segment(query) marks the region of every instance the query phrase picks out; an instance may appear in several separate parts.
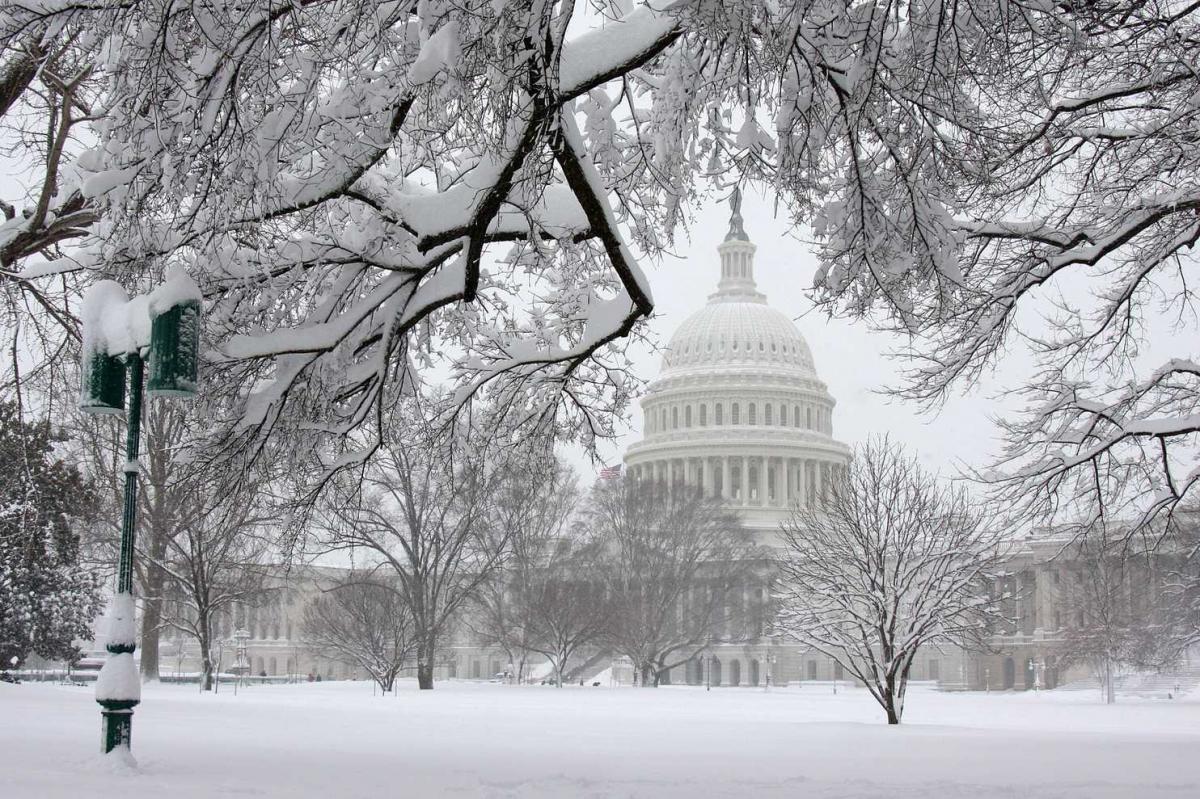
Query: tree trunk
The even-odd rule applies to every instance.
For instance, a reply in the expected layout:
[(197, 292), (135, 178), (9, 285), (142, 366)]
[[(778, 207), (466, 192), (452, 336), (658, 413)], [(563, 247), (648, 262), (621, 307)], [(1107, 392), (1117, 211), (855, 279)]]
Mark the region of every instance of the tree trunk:
[(898, 705), (897, 698), (897, 688), (895, 676), (889, 675), (885, 680), (882, 690), (883, 704), (889, 725), (897, 725), (901, 723), (902, 707)]
[(642, 687), (658, 687), (658, 670), (654, 668), (652, 664), (647, 663), (642, 665), (640, 669), (641, 675), (641, 683)]
[(214, 665), (212, 660), (211, 645), (211, 634), (209, 626), (206, 620), (202, 618), (197, 626), (198, 632), (198, 642), (201, 654), (202, 673), (201, 678), (202, 690), (207, 691), (213, 690)]
[(202, 673), (201, 678), (202, 686), (202, 690), (210, 692), (213, 688), (213, 666), (211, 654), (207, 645), (202, 642), (201, 647)]
[(433, 673), (436, 645), (436, 639), (430, 635), (418, 645), (417, 662), (417, 670), (418, 686), (420, 690), (430, 690), (434, 689), (433, 678)]
[(158, 525), (150, 524), (149, 529), (149, 556), (146, 560), (145, 583), (143, 587), (143, 613), (141, 630), (140, 657), (140, 671), (143, 682), (156, 681), (160, 680), (160, 654), (161, 624), (163, 616), (163, 589), (166, 579), (166, 572), (160, 565), (166, 554), (167, 546), (167, 536), (157, 529)]
[(143, 682), (157, 682), (160, 678), (160, 628), (162, 617), (162, 601), (160, 593), (150, 594), (148, 590), (143, 602), (143, 614), (141, 623), (140, 658), (140, 673)]

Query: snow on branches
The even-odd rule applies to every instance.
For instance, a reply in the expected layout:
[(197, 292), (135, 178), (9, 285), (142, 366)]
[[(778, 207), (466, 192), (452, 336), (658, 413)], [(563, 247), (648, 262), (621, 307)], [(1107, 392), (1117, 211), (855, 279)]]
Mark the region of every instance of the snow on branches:
[[(1041, 368), (1025, 388), (1029, 407), (1012, 421), (999, 492), (1027, 512), (1094, 518), (1109, 513), (1151, 518), (1195, 497), (1196, 373), (1177, 365), (1192, 362), (1196, 310), (1187, 275), (1200, 231), (1200, 151), (1194, 145), (1200, 87), (1195, 71), (1200, 25), (1193, 4), (1171, 0), (1054, 5), (1043, 2), (926, 4), (893, 21), (860, 5), (860, 24), (842, 23), (857, 57), (820, 65), (797, 45), (795, 59), (806, 66), (789, 83), (810, 123), (795, 144), (797, 171), (785, 177), (794, 184), (815, 148), (824, 167), (832, 197), (815, 214), (824, 263), (816, 279), (817, 294), (830, 311), (870, 318), (908, 337), (911, 368), (898, 394), (933, 403), (972, 383), (1006, 354), (1015, 334), (1029, 337)], [(1159, 315), (1194, 335), (1171, 343), (1174, 357), (1166, 364), (1138, 361), (1155, 336), (1171, 335), (1152, 322)]]
[[(1200, 22), (1185, 0), (1057, 4), (1044, 0), (884, 3), (651, 0), (647, 3), (489, 0), (272, 0), (249, 9), (221, 0), (201, 6), (146, 0), (118, 4), (1, 0), (0, 39), (12, 76), (28, 75), (28, 60), (68, 31), (107, 89), (88, 111), (99, 144), (77, 159), (57, 198), (83, 197), (89, 234), (78, 251), (24, 274), (25, 282), (74, 267), (129, 283), (141, 280), (144, 260), (183, 263), (204, 288), (212, 364), (241, 393), (226, 398), (248, 440), (284, 426), (342, 440), (378, 437), (383, 409), (430, 374), (453, 377), (458, 408), (482, 393), (522, 422), (589, 439), (607, 435), (630, 394), (622, 343), (654, 307), (636, 256), (662, 251), (703, 192), (736, 180), (768, 183), (796, 222), (810, 224), (820, 246), (815, 295), (832, 312), (872, 318), (911, 337), (913, 365), (901, 393), (930, 402), (975, 379), (1004, 353), (1021, 311), (1068, 287), (1087, 286), (1091, 300), (1056, 309), (1050, 333), (1037, 336), (1051, 370), (1033, 390), (1038, 406), (1069, 389), (1095, 408), (1148, 392), (1128, 420), (1153, 426), (1122, 426), (1118, 457), (1151, 465), (1138, 451), (1168, 444), (1164, 462), (1188, 462), (1190, 409), (1155, 410), (1158, 383), (1128, 375), (1147, 302), (1157, 296), (1185, 322), (1193, 311), (1185, 258), (1200, 233), (1195, 65)], [(1186, 497), (1189, 480), (1154, 467), (1125, 495)], [(1024, 465), (1078, 460), (1074, 446), (1033, 436), (1016, 456)], [(1023, 473), (1044, 489), (1054, 475)]]
[(648, 283), (621, 230), (631, 211), (611, 204), (610, 188), (629, 156), (599, 172), (575, 123), (575, 101), (650, 62), (678, 36), (673, 14), (644, 6), (593, 30), (579, 29), (572, 4), (318, 1), (269, 3), (250, 12), (223, 4), (182, 8), (173, 3), (142, 2), (109, 9), (51, 3), (21, 4), (3, 32), (8, 36), (89, 20), (105, 41), (96, 63), (110, 79), (103, 116), (95, 125), (101, 144), (81, 158), (83, 194), (104, 211), (99, 238), (76, 257), (78, 266), (137, 277), (137, 259), (182, 263), (201, 281), (209, 307), (210, 362), (242, 391), (240, 429), (250, 439), (283, 426), (313, 428), (340, 440), (378, 430), (378, 415), (397, 396), (415, 391), (425, 368), (448, 372), (458, 380), (457, 407), (485, 391), (518, 410), (515, 422), (582, 430), (583, 439), (611, 433), (611, 410), (627, 403), (630, 386), (619, 344), (653, 309)]

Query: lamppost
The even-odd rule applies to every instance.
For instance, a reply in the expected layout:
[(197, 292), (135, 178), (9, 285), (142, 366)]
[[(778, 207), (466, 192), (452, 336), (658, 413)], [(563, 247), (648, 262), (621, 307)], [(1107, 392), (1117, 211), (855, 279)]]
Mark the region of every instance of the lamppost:
[(108, 655), (96, 682), (95, 696), (102, 709), (102, 753), (107, 753), (118, 747), (130, 748), (133, 709), (140, 701), (140, 681), (133, 656), (136, 646), (135, 606), (133, 594), (133, 565), (136, 524), (140, 429), (146, 359), (151, 367), (146, 391), (163, 396), (194, 397), (197, 385), (201, 295), (195, 283), (180, 269), (169, 270), (166, 280), (149, 294), (129, 299), (124, 289), (113, 281), (99, 281), (87, 291), (80, 311), (83, 321), (83, 354), (80, 410), (95, 414), (118, 414), (126, 412), (126, 389), (128, 384), (126, 459), (124, 466), (124, 499), (116, 591), (109, 610), (110, 626), (106, 648)]
[(235, 664), (229, 669), (235, 674), (234, 689), (234, 695), (236, 696), (239, 683), (250, 672), (250, 664), (247, 654), (247, 642), (252, 635), (247, 629), (238, 629), (233, 633), (231, 641), (235, 652)]

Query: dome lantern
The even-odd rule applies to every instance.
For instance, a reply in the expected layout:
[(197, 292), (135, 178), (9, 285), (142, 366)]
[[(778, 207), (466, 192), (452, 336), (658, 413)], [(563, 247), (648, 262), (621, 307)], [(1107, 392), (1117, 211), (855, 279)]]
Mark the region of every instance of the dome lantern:
[(721, 260), (721, 274), (717, 293), (711, 297), (709, 301), (727, 301), (765, 303), (767, 298), (757, 291), (753, 273), (755, 246), (746, 234), (741, 213), (741, 198), (740, 189), (735, 189), (730, 201), (731, 207), (730, 227), (725, 239), (718, 247)]

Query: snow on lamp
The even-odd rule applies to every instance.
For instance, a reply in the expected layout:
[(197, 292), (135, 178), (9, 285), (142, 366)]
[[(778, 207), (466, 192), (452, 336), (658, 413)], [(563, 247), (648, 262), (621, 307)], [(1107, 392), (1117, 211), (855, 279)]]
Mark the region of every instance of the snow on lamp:
[(201, 309), (201, 295), (198, 288), (183, 271), (177, 269), (168, 274), (167, 281), (152, 293), (150, 300), (151, 328), (150, 350), (151, 354), (147, 390), (151, 395), (177, 397), (194, 397), (197, 391)]

